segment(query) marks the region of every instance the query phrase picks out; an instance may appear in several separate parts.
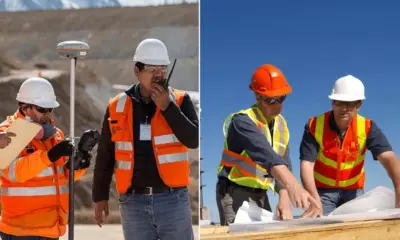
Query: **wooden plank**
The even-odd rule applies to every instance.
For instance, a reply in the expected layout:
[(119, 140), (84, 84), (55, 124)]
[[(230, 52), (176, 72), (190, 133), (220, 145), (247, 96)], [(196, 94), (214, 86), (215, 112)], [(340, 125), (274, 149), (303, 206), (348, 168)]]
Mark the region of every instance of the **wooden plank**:
[(243, 233), (227, 233), (227, 227), (200, 228), (200, 239), (209, 240), (213, 239), (252, 240), (269, 240), (273, 239), (292, 240), (355, 240), (400, 239), (400, 219), (394, 220), (381, 220), (360, 222), (356, 222), (333, 224), (322, 226), (301, 227), (293, 229), (275, 230), (259, 232)]

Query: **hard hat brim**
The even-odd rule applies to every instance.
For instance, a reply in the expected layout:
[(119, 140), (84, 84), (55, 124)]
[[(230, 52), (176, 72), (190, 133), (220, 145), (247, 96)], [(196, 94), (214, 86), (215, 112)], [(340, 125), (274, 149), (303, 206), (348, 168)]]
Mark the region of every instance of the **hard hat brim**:
[(148, 59), (141, 59), (134, 57), (133, 60), (133, 62), (140, 62), (144, 64), (151, 65), (158, 65), (162, 66), (165, 65), (169, 65), (171, 63), (170, 60), (164, 60)]
[(60, 104), (56, 101), (48, 101), (50, 102), (45, 102), (36, 104), (37, 106), (45, 108), (56, 108), (60, 106)]
[(357, 99), (357, 97), (341, 94), (331, 94), (333, 95), (329, 95), (328, 98), (332, 100), (342, 101), (349, 102), (364, 100), (366, 99), (365, 96), (359, 97)]
[(251, 90), (261, 95), (268, 97), (279, 97), (281, 96), (290, 94), (292, 91), (291, 87), (289, 86), (283, 89), (280, 89), (275, 91), (271, 91), (265, 90), (263, 91), (254, 89), (250, 84), (250, 90)]

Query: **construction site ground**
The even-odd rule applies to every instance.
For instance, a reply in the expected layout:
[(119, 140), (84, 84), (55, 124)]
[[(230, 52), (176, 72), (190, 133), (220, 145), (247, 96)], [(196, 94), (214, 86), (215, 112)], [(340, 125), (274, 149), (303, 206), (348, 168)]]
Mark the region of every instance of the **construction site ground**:
[[(74, 230), (75, 230), (74, 239), (79, 240), (93, 239), (100, 240), (107, 240), (111, 239), (116, 240), (124, 240), (123, 236), (122, 227), (120, 224), (109, 224), (105, 225), (100, 228), (96, 225), (87, 225), (81, 224), (83, 225), (75, 225)], [(197, 225), (193, 225), (194, 234), (194, 238), (195, 240), (199, 240), (198, 233), (199, 235), (199, 226)], [(64, 236), (59, 239), (61, 240), (68, 240), (68, 231)]]

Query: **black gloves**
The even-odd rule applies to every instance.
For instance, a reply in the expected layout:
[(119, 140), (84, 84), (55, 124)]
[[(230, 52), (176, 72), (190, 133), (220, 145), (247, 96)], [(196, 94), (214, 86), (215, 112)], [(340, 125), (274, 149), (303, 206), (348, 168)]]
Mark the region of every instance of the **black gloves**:
[(57, 144), (52, 148), (48, 151), (48, 157), (50, 161), (54, 163), (55, 162), (61, 157), (70, 157), (74, 148), (74, 147), (70, 141), (68, 140), (63, 140)]
[[(78, 146), (75, 152), (74, 159), (74, 170), (84, 169), (89, 167), (90, 166), (90, 162), (92, 157), (90, 153), (91, 151), (97, 144), (100, 139), (100, 133), (96, 130), (88, 130), (83, 133), (83, 134), (79, 141)], [(66, 166), (69, 170), (70, 166), (69, 160), (66, 164)]]
[[(87, 168), (90, 166), (90, 163), (92, 156), (89, 152), (81, 152), (76, 149), (74, 157), (74, 170), (86, 169)], [(66, 169), (70, 169), (70, 161), (69, 159), (65, 165)]]

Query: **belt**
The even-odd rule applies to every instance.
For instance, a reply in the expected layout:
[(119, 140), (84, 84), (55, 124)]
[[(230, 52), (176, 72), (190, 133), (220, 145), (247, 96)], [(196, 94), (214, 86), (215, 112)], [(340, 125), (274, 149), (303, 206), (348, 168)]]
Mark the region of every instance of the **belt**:
[(173, 188), (167, 187), (140, 187), (142, 188), (128, 189), (127, 193), (131, 193), (141, 195), (152, 195), (157, 193), (161, 193), (167, 191), (173, 192), (178, 190), (188, 188), (186, 187), (177, 187)]

